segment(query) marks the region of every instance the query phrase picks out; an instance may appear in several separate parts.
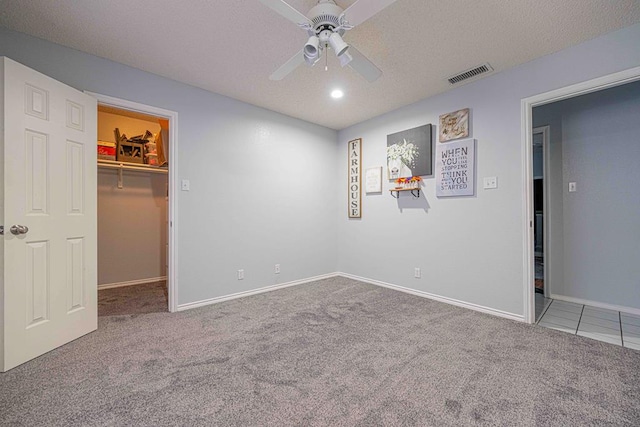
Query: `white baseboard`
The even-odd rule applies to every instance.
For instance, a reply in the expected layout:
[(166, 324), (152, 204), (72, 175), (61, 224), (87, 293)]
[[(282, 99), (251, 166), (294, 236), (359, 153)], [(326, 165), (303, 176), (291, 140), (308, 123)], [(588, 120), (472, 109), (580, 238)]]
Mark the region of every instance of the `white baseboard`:
[(168, 280), (166, 276), (161, 277), (140, 279), (129, 281), (112, 283), (104, 284), (98, 284), (98, 290), (101, 290), (121, 287), (137, 285), (144, 284), (159, 282)]
[(605, 303), (601, 302), (578, 298), (563, 296), (564, 295), (551, 294), (551, 298), (567, 302), (585, 305), (627, 313), (636, 315), (640, 315), (640, 309), (612, 304)]
[(321, 275), (285, 283), (268, 286), (256, 289), (232, 294), (224, 296), (207, 299), (178, 305), (177, 311), (182, 311), (190, 309), (209, 305), (231, 300), (267, 292), (298, 285), (338, 276), (338, 273), (328, 273), (330, 274)]
[(523, 316), (471, 303), (416, 290), (388, 283), (340, 272), (331, 273), (275, 285), (268, 286), (248, 291), (177, 305), (177, 311), (181, 311), (254, 295), (325, 279), (339, 276), (395, 290), (465, 308), (517, 321), (524, 322)]
[(445, 303), (504, 318), (521, 322), (525, 322), (524, 316), (503, 311), (463, 301), (437, 295), (426, 292), (400, 286), (376, 280), (341, 272), (337, 275), (344, 277), (391, 289), (402, 292), (430, 299)]

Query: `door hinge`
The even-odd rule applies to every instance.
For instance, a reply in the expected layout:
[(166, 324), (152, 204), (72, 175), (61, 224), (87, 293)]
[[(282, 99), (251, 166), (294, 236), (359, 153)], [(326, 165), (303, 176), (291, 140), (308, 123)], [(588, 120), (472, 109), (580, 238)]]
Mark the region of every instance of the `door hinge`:
[(0, 224), (0, 235), (4, 235), (4, 226), (1, 226)]

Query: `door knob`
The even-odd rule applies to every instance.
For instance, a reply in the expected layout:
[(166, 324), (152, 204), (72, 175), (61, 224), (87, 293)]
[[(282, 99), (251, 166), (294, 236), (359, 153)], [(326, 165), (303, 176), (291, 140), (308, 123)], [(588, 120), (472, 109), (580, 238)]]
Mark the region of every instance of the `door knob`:
[(26, 234), (29, 230), (27, 226), (19, 225), (13, 225), (12, 227), (11, 225), (10, 231), (12, 234), (17, 235)]

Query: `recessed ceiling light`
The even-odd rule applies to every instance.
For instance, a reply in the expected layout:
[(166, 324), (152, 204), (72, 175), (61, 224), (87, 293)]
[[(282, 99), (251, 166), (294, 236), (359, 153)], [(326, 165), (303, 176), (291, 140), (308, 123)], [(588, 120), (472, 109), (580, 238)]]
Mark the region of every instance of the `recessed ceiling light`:
[(335, 99), (338, 99), (343, 97), (344, 95), (343, 91), (338, 89), (336, 89), (331, 92), (331, 97)]

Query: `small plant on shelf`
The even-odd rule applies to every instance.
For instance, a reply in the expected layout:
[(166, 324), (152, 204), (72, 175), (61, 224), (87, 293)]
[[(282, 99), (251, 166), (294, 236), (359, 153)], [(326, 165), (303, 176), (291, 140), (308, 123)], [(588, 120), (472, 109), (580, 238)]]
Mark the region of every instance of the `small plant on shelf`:
[(396, 184), (397, 184), (396, 189), (415, 189), (420, 188), (420, 183), (422, 180), (420, 176), (414, 176), (410, 177), (404, 178), (399, 178), (395, 180)]

